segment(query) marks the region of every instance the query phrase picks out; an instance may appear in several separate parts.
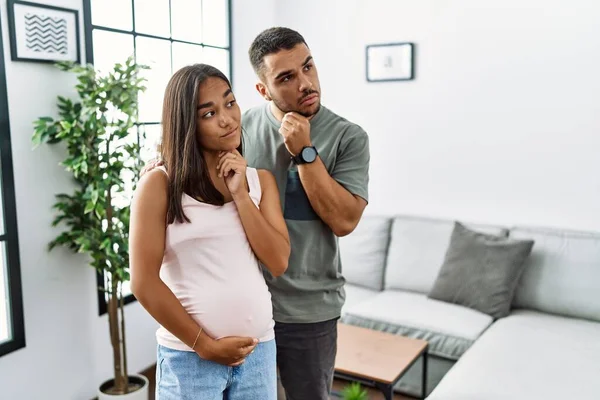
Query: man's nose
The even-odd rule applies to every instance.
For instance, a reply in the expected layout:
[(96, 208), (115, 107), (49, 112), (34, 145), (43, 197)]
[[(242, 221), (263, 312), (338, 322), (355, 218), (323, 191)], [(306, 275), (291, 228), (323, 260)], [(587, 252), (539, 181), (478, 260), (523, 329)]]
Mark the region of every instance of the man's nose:
[(301, 76), (300, 81), (299, 91), (302, 92), (312, 88), (312, 83), (307, 77), (303, 76)]

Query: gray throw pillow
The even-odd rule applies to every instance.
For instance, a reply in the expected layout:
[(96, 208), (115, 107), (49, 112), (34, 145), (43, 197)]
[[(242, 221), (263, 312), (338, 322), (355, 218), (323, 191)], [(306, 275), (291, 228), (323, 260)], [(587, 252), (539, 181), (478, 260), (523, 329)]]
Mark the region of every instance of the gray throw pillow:
[(433, 287), (428, 296), (430, 298), (460, 305), (474, 309), (498, 319), (508, 315), (518, 282), (524, 268), (524, 262), (531, 252), (534, 240), (518, 240), (472, 231), (456, 221), (444, 261)]

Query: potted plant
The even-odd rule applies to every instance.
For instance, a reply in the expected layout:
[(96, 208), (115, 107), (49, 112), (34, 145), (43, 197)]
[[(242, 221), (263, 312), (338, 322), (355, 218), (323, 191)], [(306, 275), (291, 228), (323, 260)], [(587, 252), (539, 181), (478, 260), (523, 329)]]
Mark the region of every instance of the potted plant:
[(32, 139), (35, 148), (42, 143), (55, 144), (61, 143), (66, 147), (67, 156), (61, 164), (73, 175), (75, 185), (73, 192), (57, 194), (54, 208), (58, 211), (52, 226), (60, 225), (65, 228), (49, 245), (49, 251), (58, 246), (65, 246), (76, 252), (90, 255), (90, 265), (106, 278), (105, 292), (108, 298), (108, 313), (109, 331), (113, 354), (114, 377), (99, 387), (99, 399), (148, 399), (148, 381), (144, 376), (128, 374), (122, 289), (123, 282), (129, 281), (128, 239), (130, 194), (141, 169), (140, 150), (135, 129), (139, 92), (145, 90), (140, 72), (148, 67), (136, 64), (132, 57), (123, 64), (117, 64), (105, 75), (101, 74), (90, 65), (85, 66), (67, 62), (55, 64), (62, 70), (76, 74), (78, 82), (75, 88), (79, 98), (74, 101), (58, 96), (59, 118), (43, 117), (34, 122), (35, 129)]
[(342, 398), (345, 400), (367, 400), (368, 396), (367, 391), (361, 387), (360, 383), (354, 382), (345, 387), (342, 391)]

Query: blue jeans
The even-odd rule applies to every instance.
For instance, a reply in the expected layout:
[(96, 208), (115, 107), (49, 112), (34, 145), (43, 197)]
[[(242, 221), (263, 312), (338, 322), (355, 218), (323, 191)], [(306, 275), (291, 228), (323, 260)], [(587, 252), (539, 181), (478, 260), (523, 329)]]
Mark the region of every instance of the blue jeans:
[(276, 344), (274, 340), (259, 343), (243, 364), (236, 367), (230, 367), (202, 359), (196, 353), (176, 350), (159, 345), (157, 353), (156, 390), (156, 400), (253, 400), (277, 400)]

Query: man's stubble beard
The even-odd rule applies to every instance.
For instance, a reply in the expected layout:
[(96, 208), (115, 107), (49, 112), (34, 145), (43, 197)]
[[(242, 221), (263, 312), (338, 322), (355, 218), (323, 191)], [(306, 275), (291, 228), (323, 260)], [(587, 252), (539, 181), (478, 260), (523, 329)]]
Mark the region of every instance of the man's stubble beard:
[(320, 98), (316, 109), (314, 112), (310, 113), (288, 107), (286, 107), (279, 102), (279, 101), (274, 98), (272, 98), (272, 100), (276, 107), (285, 114), (290, 112), (294, 112), (299, 114), (305, 117), (305, 118), (309, 118), (317, 114), (320, 109), (321, 105), (320, 102)]

